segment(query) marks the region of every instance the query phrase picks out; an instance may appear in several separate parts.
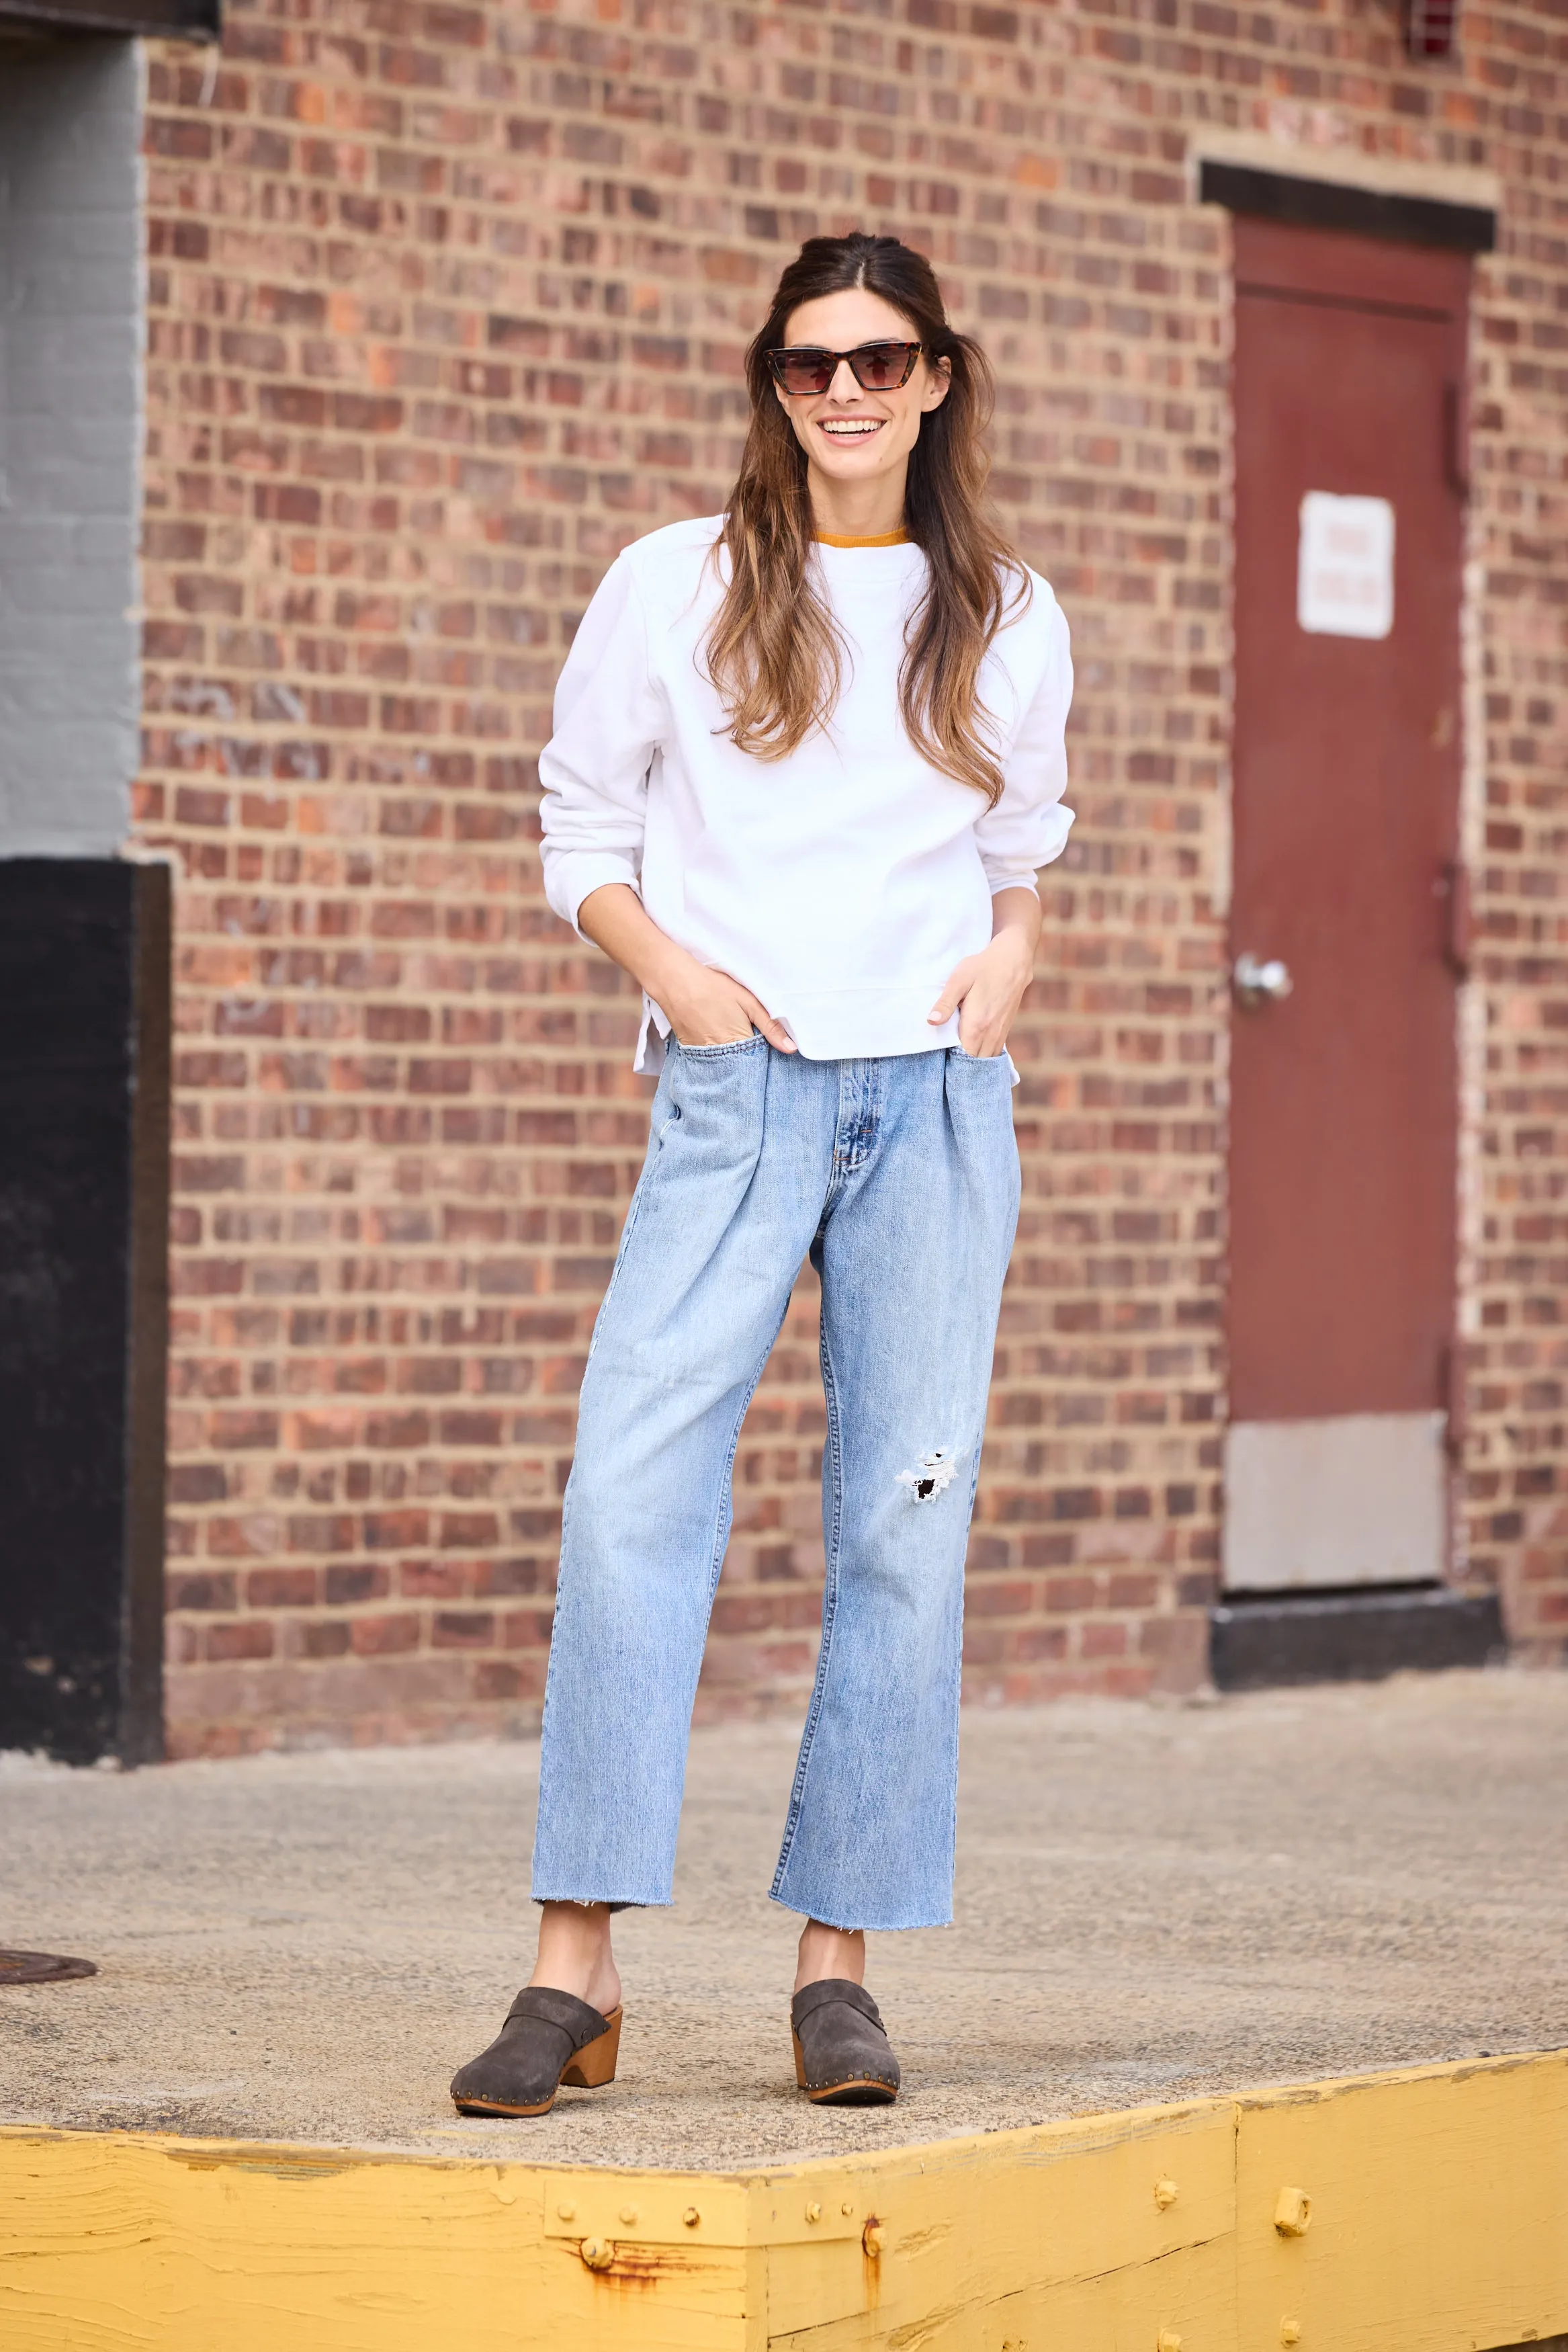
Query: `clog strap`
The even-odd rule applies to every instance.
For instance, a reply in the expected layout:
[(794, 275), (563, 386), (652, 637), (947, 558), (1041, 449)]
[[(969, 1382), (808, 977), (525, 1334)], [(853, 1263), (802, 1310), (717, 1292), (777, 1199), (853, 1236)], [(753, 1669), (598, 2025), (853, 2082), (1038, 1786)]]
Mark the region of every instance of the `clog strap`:
[(519, 2018), (538, 2019), (565, 2032), (574, 2050), (582, 2048), (609, 2031), (608, 2021), (596, 2009), (570, 1994), (553, 1988), (528, 1986), (519, 1991), (507, 2013), (507, 2024)]
[(883, 2022), (876, 2003), (862, 1986), (848, 1979), (821, 1979), (803, 1988), (794, 1995), (791, 2005), (791, 2022), (797, 2033), (809, 2015), (830, 2003), (841, 2003), (857, 2011), (882, 2030)]

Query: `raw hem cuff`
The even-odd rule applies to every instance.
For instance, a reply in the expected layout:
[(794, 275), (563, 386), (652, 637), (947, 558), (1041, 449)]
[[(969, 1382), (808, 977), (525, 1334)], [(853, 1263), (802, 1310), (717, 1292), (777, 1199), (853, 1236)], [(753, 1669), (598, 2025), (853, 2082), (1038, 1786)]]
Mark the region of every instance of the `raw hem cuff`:
[(612, 1915), (632, 1908), (673, 1907), (673, 1896), (651, 1901), (632, 1899), (616, 1900), (599, 1895), (589, 1896), (531, 1893), (530, 1900), (537, 1905), (551, 1902), (565, 1902), (586, 1907), (602, 1903)]
[(843, 1933), (865, 1932), (883, 1933), (953, 1926), (952, 1910), (934, 1916), (859, 1916), (852, 1924), (831, 1917), (823, 1910), (812, 1908), (774, 1889), (769, 1895), (770, 1901), (796, 1914)]

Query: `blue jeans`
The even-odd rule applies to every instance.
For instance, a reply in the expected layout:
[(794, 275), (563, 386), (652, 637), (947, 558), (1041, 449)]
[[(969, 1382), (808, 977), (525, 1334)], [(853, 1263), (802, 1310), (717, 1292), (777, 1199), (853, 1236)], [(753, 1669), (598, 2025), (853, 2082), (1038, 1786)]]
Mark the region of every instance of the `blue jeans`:
[(964, 1568), (998, 1312), (1019, 1197), (1009, 1063), (949, 1050), (836, 1062), (780, 1054), (757, 1036), (730, 1045), (671, 1049), (653, 1104), (650, 1146), (591, 1347), (565, 1506), (558, 1601), (547, 1684), (533, 1896), (626, 1906), (668, 1904), (697, 1672), (732, 1517), (731, 1472), (742, 1422), (808, 1252), (822, 1280), (821, 1358), (829, 1427), (822, 1483), (826, 1572), (820, 1659), (771, 1893), (783, 1905), (834, 1926), (888, 1929), (942, 1924), (951, 1913)]

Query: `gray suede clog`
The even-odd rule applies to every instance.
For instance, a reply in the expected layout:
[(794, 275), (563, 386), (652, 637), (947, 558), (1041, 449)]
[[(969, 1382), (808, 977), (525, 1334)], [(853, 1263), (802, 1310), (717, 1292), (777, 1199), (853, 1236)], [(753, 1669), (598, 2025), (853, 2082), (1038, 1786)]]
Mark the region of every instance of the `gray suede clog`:
[(890, 2104), (897, 2098), (901, 2082), (900, 2068), (889, 2042), (875, 2002), (863, 1988), (850, 1980), (829, 1979), (803, 1987), (791, 2000), (791, 2022), (798, 2084), (814, 2103), (853, 2105)]
[(614, 2077), (622, 2013), (620, 2005), (607, 2017), (570, 1994), (547, 1987), (525, 1987), (517, 1996), (497, 2041), (454, 2076), (450, 2092), (459, 2114), (534, 2117), (549, 2112), (560, 2084), (591, 2089), (609, 2084)]

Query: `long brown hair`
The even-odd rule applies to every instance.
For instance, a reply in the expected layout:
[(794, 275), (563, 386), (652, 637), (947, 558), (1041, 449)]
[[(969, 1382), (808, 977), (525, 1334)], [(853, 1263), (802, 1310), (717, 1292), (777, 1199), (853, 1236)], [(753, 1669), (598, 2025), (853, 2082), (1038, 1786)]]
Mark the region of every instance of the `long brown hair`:
[(899, 687), (902, 719), (914, 747), (937, 770), (997, 801), (1004, 781), (977, 694), (980, 666), (1007, 613), (1029, 594), (1028, 573), (981, 509), (989, 462), (980, 440), (993, 406), (992, 372), (979, 346), (949, 325), (936, 277), (925, 258), (894, 237), (857, 234), (810, 238), (781, 275), (767, 321), (747, 350), (746, 367), (753, 415), (718, 546), (728, 552), (729, 578), (707, 642), (707, 668), (727, 711), (729, 736), (741, 750), (767, 761), (791, 754), (812, 728), (828, 726), (841, 688), (843, 647), (811, 560), (813, 529), (805, 453), (774, 391), (766, 352), (784, 343), (790, 317), (803, 303), (858, 287), (883, 298), (908, 321), (927, 365), (948, 362), (951, 385), (942, 404), (925, 414), (908, 464), (904, 526), (928, 560), (928, 587), (909, 625)]

